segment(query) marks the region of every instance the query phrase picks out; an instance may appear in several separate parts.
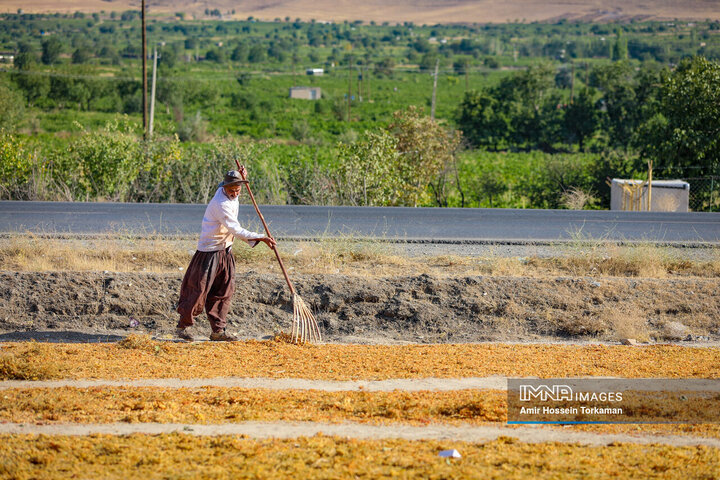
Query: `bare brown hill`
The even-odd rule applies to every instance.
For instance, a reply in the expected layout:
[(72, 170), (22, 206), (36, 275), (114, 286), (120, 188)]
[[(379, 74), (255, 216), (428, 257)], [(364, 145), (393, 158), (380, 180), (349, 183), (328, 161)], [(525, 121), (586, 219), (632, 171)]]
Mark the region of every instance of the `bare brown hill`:
[[(713, 0), (579, 0), (571, 2), (564, 0), (399, 0), (390, 2), (383, 0), (369, 0), (365, 2), (357, 2), (349, 0), (247, 0), (241, 3), (234, 0), (148, 0), (150, 14), (184, 12), (202, 19), (206, 9), (218, 9), (228, 18), (245, 19), (251, 16), (261, 20), (292, 19), (331, 21), (357, 20), (394, 23), (410, 21), (417, 24), (462, 23), (547, 22), (563, 19), (593, 22), (673, 19), (686, 20), (720, 19), (720, 2)], [(62, 2), (47, 0), (33, 0), (29, 1), (5, 0), (0, 5), (0, 12), (15, 12), (19, 9), (27, 13), (56, 12), (84, 12), (119, 11), (139, 8), (140, 0), (69, 0)]]

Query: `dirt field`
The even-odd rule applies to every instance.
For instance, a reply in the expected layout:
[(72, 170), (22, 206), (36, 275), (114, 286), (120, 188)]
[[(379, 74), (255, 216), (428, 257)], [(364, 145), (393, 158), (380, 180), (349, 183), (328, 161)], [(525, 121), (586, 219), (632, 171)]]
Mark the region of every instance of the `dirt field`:
[[(651, 403), (671, 421), (678, 409), (716, 416), (720, 371), (720, 265), (716, 249), (688, 254), (645, 246), (624, 249), (579, 245), (554, 255), (493, 256), (421, 255), (406, 259), (384, 247), (325, 244), (293, 246), (286, 255), (296, 287), (315, 313), (328, 344), (299, 346), (267, 338), (289, 328), (292, 311), (286, 285), (269, 257), (238, 248), (239, 270), (229, 329), (251, 340), (233, 343), (172, 343), (178, 289), (189, 258), (188, 244), (164, 241), (119, 243), (15, 238), (0, 240), (0, 442), (0, 478), (239, 478), (381, 478), (418, 476), (444, 478), (720, 478), (720, 428), (716, 423), (526, 426), (508, 425), (508, 379), (540, 377), (691, 378), (700, 383), (698, 392), (662, 392), (662, 402), (650, 393), (636, 396), (634, 409), (645, 412)], [(202, 341), (210, 329), (202, 316), (192, 331)], [(458, 449), (463, 458), (439, 458), (440, 450)], [(618, 346), (621, 338), (635, 338), (641, 345)]]
[[(509, 22), (556, 21), (562, 18), (587, 21), (619, 21), (661, 19), (699, 20), (720, 18), (720, 4), (712, 0), (695, 0), (673, 1), (669, 0), (629, 1), (618, 1), (582, 0), (578, 2), (534, 0), (525, 1), (471, 0), (458, 0), (443, 2), (424, 0), (403, 0), (391, 2), (376, 0), (358, 3), (347, 0), (321, 0), (310, 2), (306, 0), (250, 0), (243, 2), (220, 0), (201, 2), (186, 0), (155, 0), (148, 2), (150, 14), (173, 14), (177, 12), (188, 12), (202, 17), (204, 10), (218, 8), (224, 13), (234, 10), (233, 18), (244, 19), (250, 16), (264, 20), (289, 17), (293, 19), (328, 21), (358, 20), (393, 23), (410, 21), (419, 24), (454, 23), (500, 23)], [(139, 8), (139, 0), (71, 0), (59, 3), (46, 0), (34, 0), (27, 2), (7, 0), (0, 3), (0, 12), (16, 12), (19, 8), (28, 13), (47, 12), (83, 12), (118, 11)]]
[[(327, 341), (371, 343), (404, 342), (430, 343), (441, 342), (514, 341), (617, 341), (623, 338), (633, 338), (642, 342), (687, 341), (720, 341), (720, 292), (718, 280), (713, 278), (674, 278), (670, 279), (565, 277), (545, 278), (473, 276), (443, 278), (429, 275), (372, 278), (347, 275), (297, 275), (294, 279), (303, 298), (313, 310)], [(59, 272), (0, 272), (0, 325), (1, 339), (43, 338), (41, 332), (49, 339), (71, 341), (73, 336), (64, 332), (81, 332), (87, 335), (121, 335), (143, 332), (159, 337), (173, 333), (177, 317), (174, 310), (183, 273), (159, 274)], [(277, 274), (249, 273), (238, 277), (228, 328), (246, 338), (262, 338), (289, 329), (293, 309), (283, 281)], [(207, 320), (201, 315), (193, 332), (203, 339), (209, 332)]]
[[(56, 378), (95, 378), (99, 380), (0, 381), (0, 478), (186, 478), (199, 475), (208, 478), (305, 478), (390, 477), (485, 478), (716, 478), (720, 472), (720, 432), (716, 424), (654, 425), (506, 426), (505, 376), (468, 379), (467, 372), (498, 372), (502, 375), (557, 374), (558, 369), (575, 374), (666, 376), (684, 372), (716, 391), (718, 373), (720, 349), (667, 346), (640, 347), (528, 345), (295, 346), (277, 342), (244, 342), (236, 344), (175, 344), (131, 337), (117, 344), (0, 344), (0, 378), (6, 378), (10, 367), (28, 373), (32, 367), (54, 368)], [(211, 378), (201, 383), (192, 377), (203, 362), (235, 375), (277, 374), (277, 381), (264, 378)], [(395, 368), (384, 381), (317, 381), (328, 376), (363, 379), (385, 376), (378, 369)], [(446, 372), (459, 378), (415, 378), (424, 375), (442, 375), (443, 367), (464, 364), (467, 368)], [(439, 451), (456, 448), (463, 457), (451, 459), (438, 458)], [(155, 376), (144, 381), (108, 381), (114, 372), (124, 378)], [(669, 409), (669, 414), (689, 401), (681, 395)], [(186, 382), (173, 377), (179, 370), (191, 375)], [(296, 382), (280, 376), (291, 373), (302, 375)], [(708, 408), (717, 409), (717, 400), (709, 397)], [(234, 362), (236, 367), (225, 366), (221, 360)], [(400, 380), (408, 374), (414, 381)]]

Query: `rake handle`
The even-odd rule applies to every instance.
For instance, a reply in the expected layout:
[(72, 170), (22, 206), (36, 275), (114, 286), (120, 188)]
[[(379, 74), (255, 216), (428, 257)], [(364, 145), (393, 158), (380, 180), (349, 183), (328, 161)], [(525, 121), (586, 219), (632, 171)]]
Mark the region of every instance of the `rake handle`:
[[(239, 163), (237, 159), (235, 159), (239, 172), (242, 178), (255, 209), (263, 225), (267, 236), (272, 238), (267, 224), (262, 214), (259, 209), (258, 205), (250, 188), (250, 186), (244, 173), (244, 169)], [(274, 252), (285, 279), (290, 290), (291, 294), (295, 295), (296, 292), (285, 268), (276, 246), (270, 248), (274, 251)]]

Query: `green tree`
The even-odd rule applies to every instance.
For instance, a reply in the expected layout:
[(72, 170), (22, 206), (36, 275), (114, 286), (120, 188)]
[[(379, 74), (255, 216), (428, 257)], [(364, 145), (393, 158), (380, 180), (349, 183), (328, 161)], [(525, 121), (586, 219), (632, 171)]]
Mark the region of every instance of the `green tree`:
[(81, 46), (74, 51), (72, 55), (71, 60), (73, 64), (84, 64), (90, 59), (90, 55), (89, 51), (85, 46)]
[(173, 68), (177, 62), (178, 58), (178, 53), (176, 48), (172, 45), (167, 45), (160, 48), (158, 52), (158, 68)]
[(31, 45), (25, 42), (21, 42), (18, 46), (18, 54), (14, 58), (14, 66), (19, 70), (25, 71), (30, 70), (37, 60), (36, 55)]
[(601, 117), (602, 124), (609, 137), (611, 145), (626, 147), (630, 144), (634, 131), (641, 122), (642, 109), (636, 94), (637, 82), (634, 69), (628, 61), (619, 61), (612, 64), (598, 67), (592, 70), (590, 77), (590, 85), (599, 89), (602, 93), (601, 105), (604, 112)]
[(473, 90), (465, 94), (458, 111), (457, 123), (465, 138), (471, 145), (489, 147), (497, 149), (506, 143), (509, 138), (510, 128), (510, 120), (505, 109), (503, 109), (500, 103), (490, 92)]
[(424, 54), (420, 61), (419, 66), (420, 70), (433, 73), (437, 60), (439, 59), (439, 55), (435, 52), (429, 52)]
[(208, 50), (205, 57), (207, 61), (212, 61), (218, 63), (224, 63), (226, 59), (224, 50), (221, 48), (213, 48)]
[(703, 57), (695, 57), (681, 62), (674, 72), (666, 76), (661, 88), (660, 100), (657, 113), (642, 125), (638, 133), (636, 142), (644, 156), (655, 160), (655, 165), (664, 167), (666, 173), (683, 175), (691, 168), (692, 175), (720, 174), (720, 63), (710, 61)]
[(50, 82), (49, 77), (32, 71), (28, 65), (27, 70), (23, 70), (12, 76), (15, 83), (23, 92), (25, 97), (30, 105), (34, 105), (43, 102), (47, 100), (47, 96), (50, 90)]
[(612, 47), (612, 59), (616, 61), (628, 59), (628, 48), (627, 39), (624, 37), (622, 28), (617, 29), (616, 39)]
[(599, 113), (596, 107), (592, 89), (585, 88), (580, 91), (578, 95), (571, 104), (567, 106), (564, 119), (564, 126), (569, 145), (578, 142), (580, 150), (584, 150), (586, 140), (594, 134), (599, 125)]
[(393, 76), (393, 71), (395, 67), (395, 63), (394, 59), (390, 57), (387, 57), (376, 63), (375, 62), (374, 69), (376, 75), (383, 75), (389, 77)]
[(497, 86), (482, 92), (468, 92), (461, 103), (458, 115), (458, 124), (471, 144), (498, 147), (508, 144), (526, 148), (540, 148), (544, 150), (552, 150), (554, 144), (563, 140), (564, 112), (562, 105), (562, 98), (555, 88), (555, 70), (549, 65), (539, 65), (505, 78)]
[(557, 107), (562, 101), (554, 86), (555, 73), (553, 67), (549, 64), (541, 64), (528, 69), (502, 81), (496, 89), (496, 95), (506, 104), (505, 108), (511, 124), (511, 138), (514, 144), (531, 148), (540, 148), (544, 150), (551, 150), (554, 143), (561, 140), (561, 136), (563, 120), (563, 111)]
[(231, 60), (236, 62), (245, 63), (248, 59), (248, 49), (247, 44), (243, 43), (239, 43), (233, 50), (231, 56)]
[(254, 44), (250, 49), (248, 55), (248, 61), (252, 63), (259, 63), (263, 62), (266, 58), (267, 50), (266, 48), (259, 44)]
[(57, 63), (59, 59), (60, 54), (62, 50), (62, 43), (56, 36), (52, 36), (42, 42), (42, 51), (41, 60), (43, 64), (47, 65), (51, 65)]

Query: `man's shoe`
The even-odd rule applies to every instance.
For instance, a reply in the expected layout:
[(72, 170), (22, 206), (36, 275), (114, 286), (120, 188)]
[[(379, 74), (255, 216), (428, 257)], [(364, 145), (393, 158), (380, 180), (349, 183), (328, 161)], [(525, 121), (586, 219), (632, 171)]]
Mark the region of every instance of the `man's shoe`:
[(221, 331), (219, 332), (215, 332), (211, 333), (210, 338), (211, 341), (236, 341), (238, 340), (234, 335), (226, 333), (225, 331)]
[(184, 328), (178, 328), (180, 327), (176, 328), (176, 335), (179, 339), (190, 342), (194, 341), (194, 339), (192, 335)]

